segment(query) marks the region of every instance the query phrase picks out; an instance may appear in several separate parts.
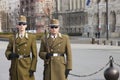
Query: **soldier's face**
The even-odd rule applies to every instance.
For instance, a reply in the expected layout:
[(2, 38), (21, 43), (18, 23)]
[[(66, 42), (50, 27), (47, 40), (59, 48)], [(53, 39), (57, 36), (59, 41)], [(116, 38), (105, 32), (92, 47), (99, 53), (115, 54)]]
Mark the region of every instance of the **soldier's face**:
[(20, 32), (25, 31), (25, 30), (27, 26), (27, 24), (25, 23), (18, 23), (17, 29), (18, 27), (19, 31)]
[(51, 34), (55, 34), (59, 33), (59, 27), (57, 26), (50, 26), (50, 32)]

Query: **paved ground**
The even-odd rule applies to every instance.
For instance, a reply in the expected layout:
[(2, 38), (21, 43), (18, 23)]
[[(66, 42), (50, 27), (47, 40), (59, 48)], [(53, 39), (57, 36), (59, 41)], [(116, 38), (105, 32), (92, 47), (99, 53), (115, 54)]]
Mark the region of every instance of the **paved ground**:
[[(120, 64), (120, 47), (118, 46), (101, 45), (93, 44), (95, 45), (89, 44), (79, 44), (71, 43), (72, 50), (73, 56), (73, 71), (72, 69), (71, 73), (79, 75), (87, 75), (97, 71), (106, 65), (106, 64), (109, 60), (109, 56), (113, 56), (115, 62), (119, 64)], [(4, 53), (7, 45), (9, 43), (5, 41), (0, 41), (0, 46), (1, 44), (0, 51), (0, 80), (8, 80), (9, 76), (8, 78), (8, 70), (10, 65), (10, 61), (8, 61), (5, 57)], [(98, 72), (98, 73), (91, 76), (85, 77), (77, 77), (69, 75), (69, 80), (105, 80), (103, 75), (104, 71), (110, 66), (105, 67), (101, 72)], [(43, 62), (40, 58), (38, 58), (37, 71), (35, 74), (36, 80), (42, 80)], [(116, 65), (114, 65), (116, 69), (117, 68), (120, 72), (120, 67)], [(39, 52), (40, 43), (37, 43), (37, 46)]]

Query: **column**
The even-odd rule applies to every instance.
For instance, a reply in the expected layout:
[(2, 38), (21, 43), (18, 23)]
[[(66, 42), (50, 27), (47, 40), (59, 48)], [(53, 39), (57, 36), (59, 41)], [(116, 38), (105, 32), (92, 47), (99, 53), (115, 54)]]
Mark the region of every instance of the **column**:
[(63, 2), (59, 0), (55, 0), (59, 2), (57, 2), (57, 7), (58, 11), (61, 11), (62, 3), (60, 2)]
[(72, 0), (70, 0), (70, 10), (74, 9), (72, 7)]
[(77, 9), (80, 9), (80, 0), (77, 0)]
[(67, 0), (68, 6), (68, 10), (70, 10), (70, 0)]
[(81, 3), (82, 3), (81, 7), (82, 11), (85, 7), (85, 0), (82, 0)]
[(76, 8), (76, 0), (73, 0), (73, 10), (77, 9)]

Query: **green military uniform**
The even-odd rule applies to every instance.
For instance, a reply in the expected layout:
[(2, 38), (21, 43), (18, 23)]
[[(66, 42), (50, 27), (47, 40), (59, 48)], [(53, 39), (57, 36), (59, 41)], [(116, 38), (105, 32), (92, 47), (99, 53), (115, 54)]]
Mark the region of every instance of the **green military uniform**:
[[(49, 49), (51, 54), (55, 54), (53, 53), (60, 54), (64, 54), (64, 56), (51, 56), (50, 59), (46, 59), (47, 50), (46, 47), (46, 41), (44, 36), (41, 40), (41, 45), (39, 54), (40, 58), (44, 60), (44, 80), (66, 80), (65, 75), (65, 70), (68, 69), (72, 69), (72, 59), (71, 48), (69, 39), (67, 35), (64, 35), (60, 33), (57, 35), (57, 39), (56, 37), (54, 41), (53, 38), (52, 39), (48, 33), (47, 38), (47, 40)], [(65, 57), (66, 54), (66, 59)]]
[[(15, 54), (23, 55), (28, 56), (29, 54), (29, 57), (24, 57), (24, 58), (19, 56), (19, 58), (12, 59), (11, 61), (10, 74), (11, 80), (34, 80), (34, 76), (30, 77), (29, 76), (29, 70), (37, 71), (36, 70), (37, 58), (37, 52), (36, 43), (36, 39), (34, 35), (26, 33), (24, 37), (22, 38), (19, 37), (19, 34), (16, 34), (15, 45)], [(11, 36), (9, 42), (7, 49), (5, 53), (7, 58), (9, 59), (9, 54), (11, 54), (13, 49), (13, 41), (14, 43), (13, 38), (14, 40), (13, 36)], [(31, 52), (31, 57), (30, 55)]]

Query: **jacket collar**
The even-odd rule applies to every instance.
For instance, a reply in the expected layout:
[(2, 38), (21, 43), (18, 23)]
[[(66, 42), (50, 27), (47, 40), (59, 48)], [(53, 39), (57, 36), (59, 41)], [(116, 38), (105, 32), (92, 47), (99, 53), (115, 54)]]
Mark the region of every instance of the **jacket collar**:
[[(58, 33), (57, 36), (58, 37), (62, 38), (62, 34), (60, 33)], [(48, 35), (47, 33), (47, 38), (50, 38), (51, 37), (50, 32)]]
[[(26, 32), (24, 37), (28, 39), (28, 32), (27, 34)], [(17, 39), (19, 37), (19, 33), (17, 33), (16, 36)]]

